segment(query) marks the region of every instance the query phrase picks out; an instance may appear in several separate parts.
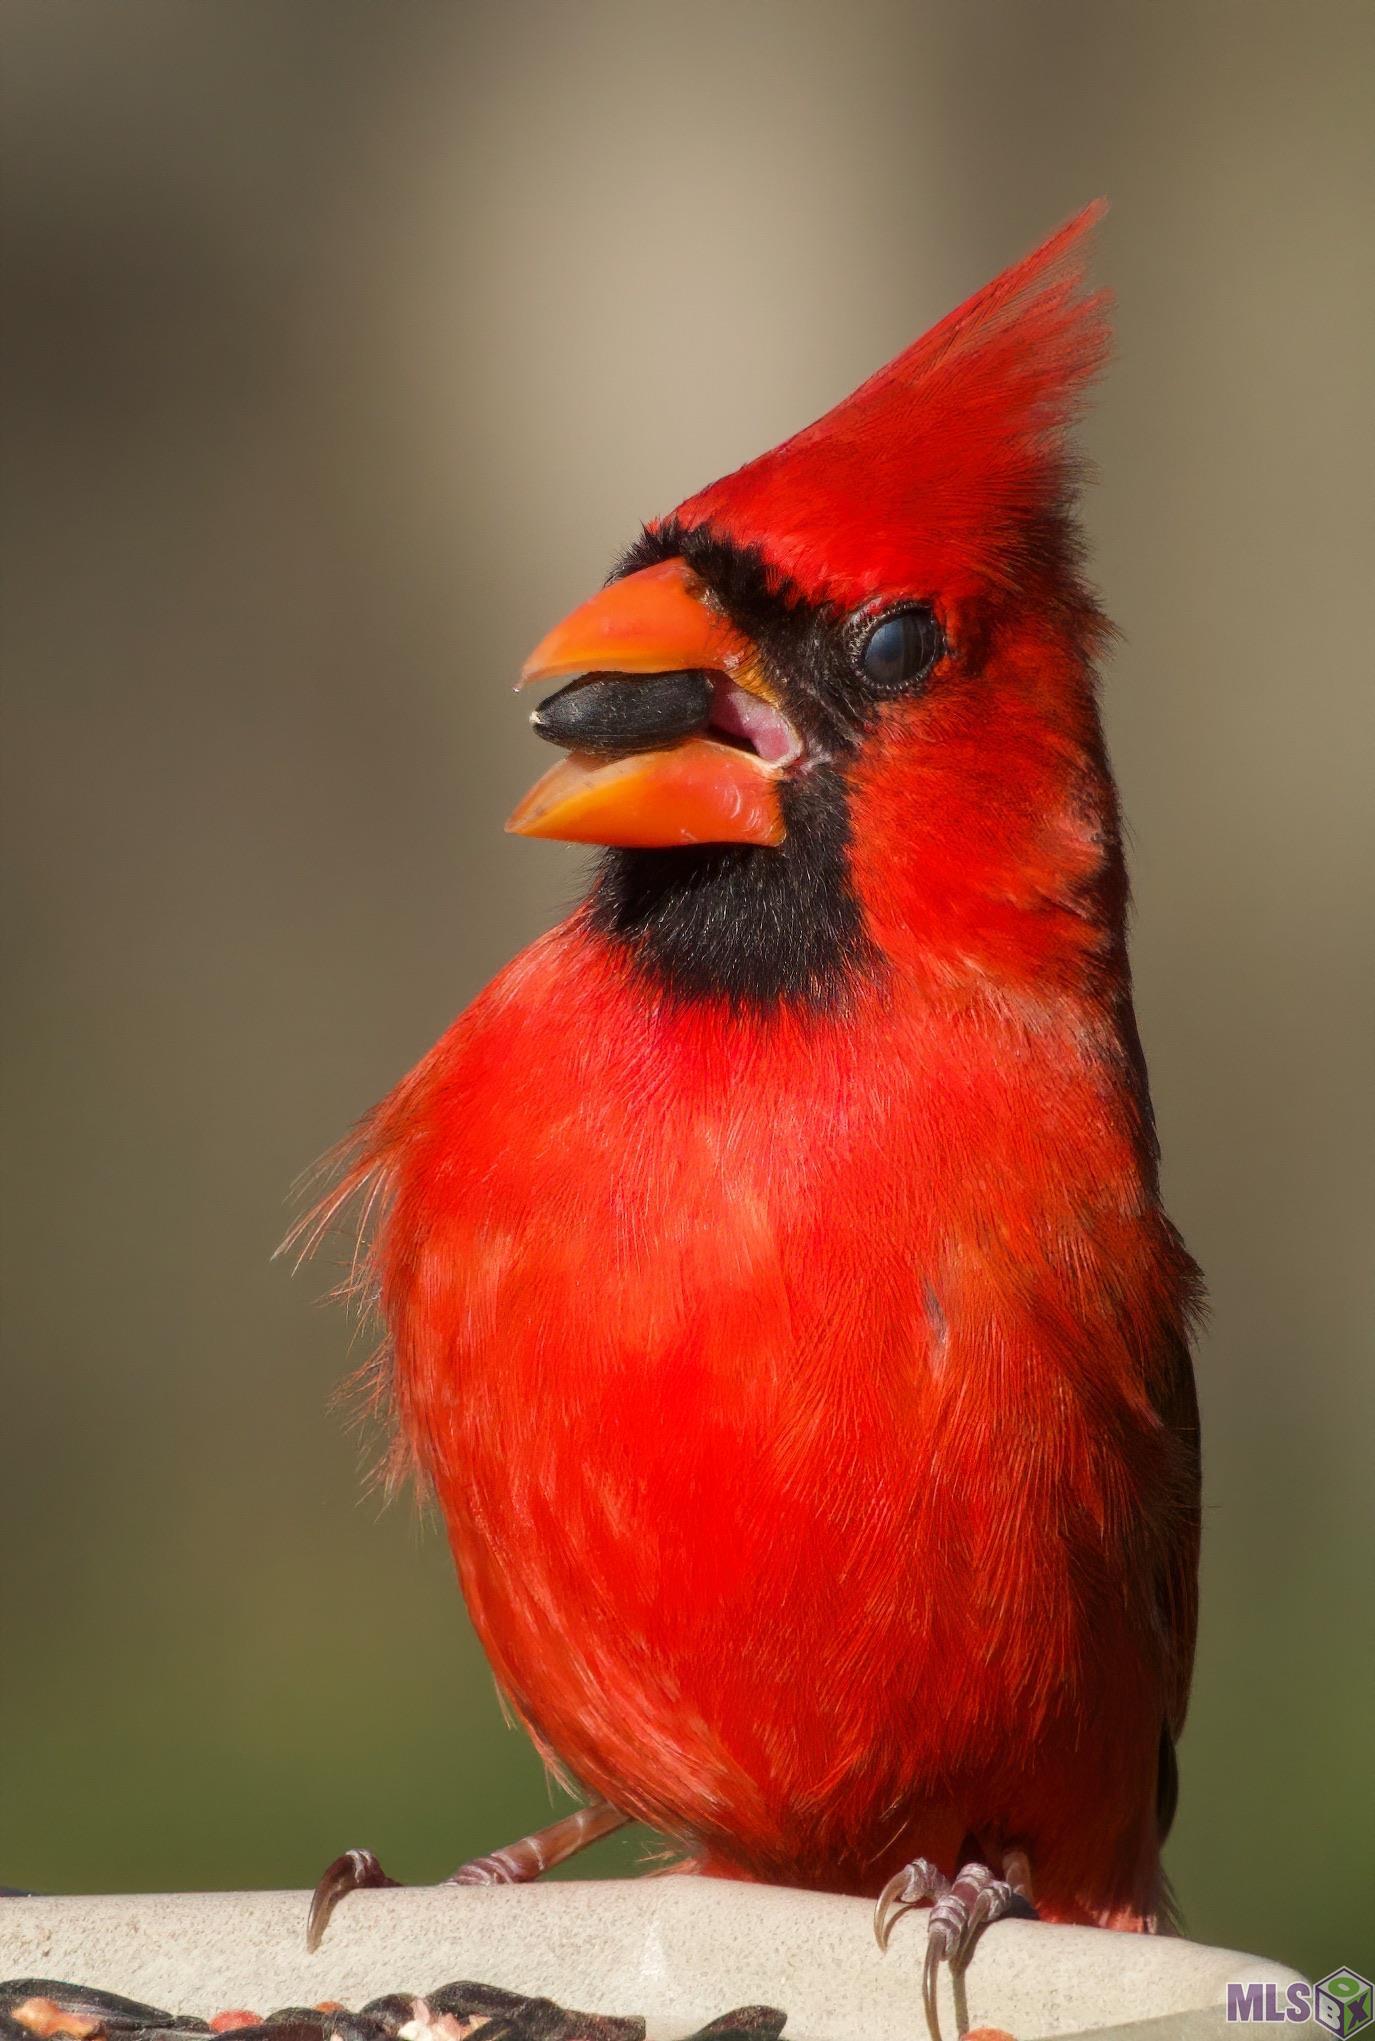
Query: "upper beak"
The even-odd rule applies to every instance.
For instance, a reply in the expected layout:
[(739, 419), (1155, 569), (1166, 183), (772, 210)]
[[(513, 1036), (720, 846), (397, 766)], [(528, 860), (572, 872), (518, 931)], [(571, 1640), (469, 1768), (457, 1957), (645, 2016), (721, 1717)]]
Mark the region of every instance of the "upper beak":
[(612, 582), (574, 610), (542, 639), (523, 666), (520, 686), (591, 671), (644, 673), (737, 666), (753, 655), (753, 647), (706, 598), (706, 588), (681, 559), (673, 558)]
[[(757, 651), (713, 603), (703, 584), (682, 559), (671, 559), (613, 582), (575, 610), (542, 640), (523, 667), (520, 686), (588, 672), (614, 676), (635, 687), (635, 676), (701, 671), (711, 678), (716, 709), (702, 731), (681, 741), (610, 757), (574, 750), (531, 789), (508, 820), (508, 830), (524, 835), (633, 848), (731, 842), (777, 845), (786, 835), (779, 802), (780, 776), (802, 751), (764, 679)], [(748, 738), (764, 727), (766, 755), (710, 736), (712, 726)]]

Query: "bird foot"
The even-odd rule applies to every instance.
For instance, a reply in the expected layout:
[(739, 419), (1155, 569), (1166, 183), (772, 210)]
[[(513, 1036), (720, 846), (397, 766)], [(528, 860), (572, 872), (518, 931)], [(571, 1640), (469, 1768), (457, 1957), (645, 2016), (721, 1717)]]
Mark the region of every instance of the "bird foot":
[[(978, 1938), (985, 1927), (1005, 1917), (1038, 1918), (1030, 1893), (1030, 1874), (1024, 1851), (1007, 1852), (1000, 1879), (984, 1864), (969, 1863), (950, 1881), (927, 1859), (918, 1859), (901, 1870), (886, 1884), (875, 1907), (874, 1928), (880, 1949), (886, 1950), (894, 1923), (901, 1914), (923, 1903), (931, 1902), (922, 1984), (924, 2012), (931, 2041), (942, 2041), (937, 1994), (941, 1965), (948, 1964), (957, 1989)], [(962, 2009), (957, 2005), (962, 2028), (965, 2024)]]
[[(528, 1883), (627, 1823), (630, 1819), (604, 1801), (596, 1801), (496, 1852), (461, 1864), (444, 1883), (466, 1887)], [(334, 1910), (341, 1900), (354, 1892), (397, 1887), (401, 1883), (386, 1873), (372, 1850), (352, 1848), (329, 1863), (312, 1894), (306, 1929), (306, 1947), (311, 1954), (318, 1948)]]

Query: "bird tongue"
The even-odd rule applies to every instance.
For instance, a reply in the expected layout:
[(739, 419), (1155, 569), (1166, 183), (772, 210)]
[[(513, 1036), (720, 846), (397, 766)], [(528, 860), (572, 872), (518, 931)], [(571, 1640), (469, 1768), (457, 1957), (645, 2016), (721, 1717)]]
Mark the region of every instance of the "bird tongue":
[(786, 717), (768, 702), (724, 676), (714, 676), (710, 728), (724, 735), (739, 737), (749, 743), (759, 758), (769, 765), (780, 767), (793, 763), (801, 755), (802, 745), (798, 734)]

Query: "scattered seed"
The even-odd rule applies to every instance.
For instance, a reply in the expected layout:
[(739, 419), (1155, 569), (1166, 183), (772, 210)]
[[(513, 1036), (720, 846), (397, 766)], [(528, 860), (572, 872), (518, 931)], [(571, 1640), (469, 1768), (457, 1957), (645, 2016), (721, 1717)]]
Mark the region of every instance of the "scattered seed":
[(376, 2020), (380, 2023), (388, 2035), (395, 2036), (401, 2026), (413, 2017), (415, 1999), (413, 1995), (398, 1993), (391, 1993), (370, 2000), (360, 2010), (363, 2016)]
[[(153, 2026), (170, 2027), (177, 2023), (176, 2016), (151, 2005), (98, 1989), (50, 1979), (29, 1978), (0, 1982), (0, 2008), (14, 2016), (16, 2009), (24, 2000), (34, 1997), (50, 1999), (63, 2011), (94, 2019), (108, 2031), (133, 2029), (140, 2030)], [(201, 2031), (205, 2031), (205, 2022), (192, 2023)]]
[(388, 2030), (381, 2021), (368, 2015), (341, 2011), (325, 2015), (324, 2028), (329, 2041), (391, 2041)]
[(13, 2017), (18, 2024), (41, 2041), (54, 2036), (71, 2037), (71, 2041), (89, 2041), (102, 2030), (101, 2020), (97, 2017), (67, 2010), (49, 1996), (31, 1996), (13, 2008)]
[[(645, 2041), (646, 2022), (638, 2016), (592, 2014), (560, 2006), (551, 2000), (473, 1981), (456, 1981), (424, 1995), (392, 1993), (373, 1998), (356, 2013), (335, 2000), (322, 2000), (315, 2007), (285, 2006), (263, 2017), (245, 2008), (225, 2008), (211, 2020), (173, 2014), (112, 1993), (52, 1980), (26, 1979), (0, 1982), (0, 2041), (203, 2041), (210, 2035), (238, 2041)], [(756, 2005), (725, 2014), (698, 2030), (691, 2041), (778, 2041), (786, 2022), (783, 2012)], [(999, 2030), (981, 2030), (972, 2041), (1013, 2041)]]
[(698, 2030), (688, 2041), (778, 2041), (786, 2023), (786, 2014), (769, 2006), (752, 2006), (735, 2010), (719, 2017)]

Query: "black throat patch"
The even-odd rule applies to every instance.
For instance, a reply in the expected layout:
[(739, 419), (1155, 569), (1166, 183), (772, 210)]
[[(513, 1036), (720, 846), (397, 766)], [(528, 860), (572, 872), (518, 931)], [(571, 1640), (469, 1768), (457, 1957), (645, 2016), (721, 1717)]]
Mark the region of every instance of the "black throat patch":
[(762, 562), (713, 538), (665, 526), (644, 535), (617, 570), (622, 575), (673, 556), (685, 557), (710, 585), (730, 617), (765, 651), (804, 737), (824, 740), (828, 762), (816, 764), (781, 791), (787, 835), (781, 846), (724, 845), (606, 852), (587, 905), (590, 924), (601, 936), (627, 949), (636, 965), (666, 993), (685, 998), (718, 997), (738, 1006), (766, 1011), (788, 1003), (816, 1011), (844, 1006), (882, 967), (852, 885), (848, 854), (851, 829), (843, 763), (855, 733), (838, 727), (818, 655), (831, 636), (819, 619), (772, 579)]
[(813, 1010), (840, 1007), (878, 970), (879, 954), (867, 934), (850, 879), (847, 851), (849, 822), (843, 785), (836, 767), (825, 765), (783, 794), (787, 839), (777, 847), (729, 845), (607, 852), (587, 905), (592, 927), (628, 949), (637, 965), (669, 992), (685, 997), (723, 997), (731, 1003), (765, 1010), (790, 1002)]

